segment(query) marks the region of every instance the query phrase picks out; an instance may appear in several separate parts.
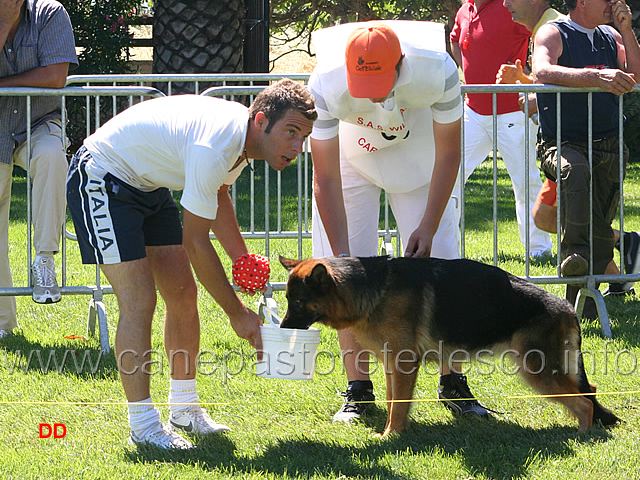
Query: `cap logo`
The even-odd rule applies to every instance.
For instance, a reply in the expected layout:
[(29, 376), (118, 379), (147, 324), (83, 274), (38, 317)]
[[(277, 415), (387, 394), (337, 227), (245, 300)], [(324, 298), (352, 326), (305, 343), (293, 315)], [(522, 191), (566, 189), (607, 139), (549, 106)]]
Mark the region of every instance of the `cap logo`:
[(380, 66), (378, 61), (369, 62), (365, 62), (365, 60), (359, 55), (355, 69), (358, 72), (376, 72), (382, 70), (382, 67)]

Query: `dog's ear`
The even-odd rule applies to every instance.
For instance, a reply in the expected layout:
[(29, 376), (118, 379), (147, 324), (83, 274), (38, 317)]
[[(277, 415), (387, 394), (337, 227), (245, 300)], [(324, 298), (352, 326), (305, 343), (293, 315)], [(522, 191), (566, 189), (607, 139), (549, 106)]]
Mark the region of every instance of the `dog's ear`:
[(311, 272), (305, 280), (305, 283), (310, 287), (317, 291), (325, 291), (328, 287), (334, 283), (333, 280), (326, 267), (323, 263), (319, 263), (314, 266)]
[(280, 262), (289, 272), (299, 264), (302, 260), (291, 259), (281, 256), (279, 256), (279, 260)]

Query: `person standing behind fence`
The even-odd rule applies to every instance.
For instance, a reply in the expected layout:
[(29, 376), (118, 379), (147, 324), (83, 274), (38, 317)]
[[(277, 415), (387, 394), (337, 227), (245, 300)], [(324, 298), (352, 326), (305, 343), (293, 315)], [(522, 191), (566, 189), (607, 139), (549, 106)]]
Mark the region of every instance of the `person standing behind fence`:
[[(532, 42), (539, 28), (546, 23), (559, 19), (565, 15), (550, 7), (547, 0), (504, 0), (503, 4), (510, 12), (514, 21), (521, 24), (531, 31)], [(553, 234), (557, 232), (557, 183), (546, 178), (538, 194), (532, 210), (532, 215), (536, 226), (542, 230)], [(640, 234), (636, 232), (623, 232), (625, 273), (637, 273), (640, 268)], [(529, 84), (533, 83), (533, 75), (524, 73), (522, 63), (516, 60), (516, 64), (502, 64), (496, 78), (496, 83), (504, 83), (511, 84), (516, 83)], [(634, 293), (633, 282), (620, 283), (612, 282), (602, 295), (621, 295)], [(536, 96), (531, 92), (528, 96), (529, 104), (529, 115), (537, 114)], [(604, 274), (618, 274), (621, 272), (613, 259), (607, 267)], [(620, 248), (620, 232), (614, 229), (615, 243), (616, 249)], [(593, 314), (593, 305), (590, 308)]]
[[(31, 269), (31, 282), (33, 286), (33, 300), (39, 303), (54, 303), (61, 299), (57, 282), (53, 255), (58, 252), (65, 215), (65, 180), (67, 163), (61, 128), (61, 102), (58, 96), (32, 96), (31, 101), (31, 154), (29, 175), (33, 183), (32, 194), (33, 241), (36, 257)], [(65, 84), (69, 68), (78, 65), (71, 22), (67, 13), (61, 4), (52, 0), (0, 0), (0, 43), (3, 47), (0, 57), (0, 87), (43, 87), (62, 88)], [(28, 120), (25, 97), (0, 96), (0, 288), (13, 286), (8, 255), (8, 228), (13, 164), (27, 169), (26, 125)], [(0, 296), (0, 338), (9, 335), (17, 326), (15, 297)]]
[[(507, 63), (526, 62), (530, 32), (524, 27), (512, 21), (511, 16), (500, 0), (468, 0), (457, 12), (454, 26), (450, 35), (450, 40), (453, 57), (462, 68), (466, 84), (492, 84), (501, 65)], [(525, 143), (525, 125), (526, 119), (519, 106), (517, 93), (497, 94), (497, 146), (512, 181), (516, 206), (516, 214), (521, 242), (524, 246), (528, 235), (530, 254), (533, 258), (540, 258), (551, 253), (552, 242), (549, 235), (536, 227), (531, 216), (531, 209), (541, 184), (540, 175), (535, 159), (535, 150), (533, 142)], [(464, 157), (464, 181), (466, 182), (478, 165), (484, 161), (493, 148), (493, 114), (492, 95), (487, 93), (469, 93), (466, 97), (464, 113), (465, 146)], [(529, 165), (525, 165), (525, 148), (529, 148)], [(527, 176), (529, 180), (529, 192), (525, 189)], [(529, 231), (525, 231), (528, 217)]]
[[(395, 29), (382, 22), (365, 22), (354, 26), (348, 38), (337, 41), (339, 34), (326, 32), (324, 39), (324, 56), (318, 55), (318, 62), (309, 80), (309, 87), (317, 102), (319, 116), (310, 138), (314, 171), (313, 256), (343, 255), (376, 256), (378, 251), (378, 228), (381, 190), (386, 191), (403, 242), (405, 256), (459, 258), (459, 222), (452, 193), (459, 170), (461, 117), (462, 109), (459, 75), (455, 63), (445, 51), (429, 50), (425, 38), (433, 41), (434, 49), (441, 40), (439, 30), (436, 38), (429, 37), (428, 26), (408, 23)], [(359, 419), (375, 399), (368, 369), (367, 356), (351, 332), (347, 329), (338, 332), (348, 382), (343, 405), (332, 420), (348, 422)], [(465, 376), (451, 369), (448, 359), (441, 359), (439, 395), (445, 406), (458, 415), (488, 417), (490, 413), (472, 395)], [(411, 32), (422, 27), (418, 43), (411, 40)]]
[[(67, 182), (67, 200), (75, 227), (83, 263), (98, 263), (111, 285), (118, 300), (119, 318), (115, 341), (115, 350), (121, 379), (128, 402), (131, 444), (148, 444), (165, 449), (185, 449), (193, 445), (173, 430), (199, 434), (209, 434), (227, 430), (226, 426), (215, 423), (199, 405), (195, 376), (200, 334), (196, 286), (191, 266), (202, 284), (228, 316), (232, 327), (238, 336), (247, 340), (260, 352), (262, 348), (259, 316), (244, 305), (231, 286), (209, 236), (212, 230), (232, 260), (249, 253), (236, 219), (228, 189), (252, 158), (265, 159), (274, 170), (282, 170), (300, 153), (316, 117), (313, 99), (306, 88), (290, 80), (282, 80), (257, 95), (250, 109), (238, 103), (210, 97), (183, 95), (148, 100), (131, 107), (110, 120), (89, 137), (72, 159)], [(144, 369), (151, 356), (151, 326), (157, 301), (156, 286), (165, 303), (164, 345), (173, 367), (170, 382), (170, 428), (165, 427), (150, 397), (150, 373)], [(182, 190), (183, 225), (169, 189)]]
[[(589, 273), (589, 261), (593, 255), (593, 274), (602, 274), (613, 258), (614, 233), (611, 225), (618, 208), (620, 192), (619, 173), (621, 160), (624, 171), (628, 157), (628, 149), (623, 144), (623, 158), (619, 153), (618, 96), (631, 91), (636, 85), (636, 78), (640, 73), (640, 47), (631, 26), (632, 18), (631, 11), (624, 1), (598, 2), (577, 0), (564, 0), (569, 10), (568, 18), (548, 23), (540, 28), (535, 38), (533, 57), (533, 74), (536, 82), (576, 87), (598, 87), (608, 93), (593, 93), (592, 129), (592, 170), (589, 164), (587, 93), (561, 94), (561, 158), (558, 159), (556, 131), (556, 93), (537, 93), (537, 100), (541, 130), (538, 146), (542, 169), (548, 178), (556, 180), (558, 165), (560, 161), (561, 251), (562, 258), (561, 273), (565, 276), (580, 276)], [(580, 286), (567, 284), (566, 298), (574, 304)], [(593, 209), (590, 210), (590, 186), (593, 182)], [(593, 249), (590, 245), (590, 219), (592, 215)], [(612, 22), (617, 30), (605, 24)]]

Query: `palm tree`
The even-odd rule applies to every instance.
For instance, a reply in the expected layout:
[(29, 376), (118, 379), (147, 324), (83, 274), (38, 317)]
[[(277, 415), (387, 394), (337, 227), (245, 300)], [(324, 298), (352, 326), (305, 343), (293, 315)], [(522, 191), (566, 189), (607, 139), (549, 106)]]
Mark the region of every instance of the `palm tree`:
[[(243, 66), (244, 19), (245, 15), (244, 0), (193, 0), (189, 1), (171, 0), (156, 0), (154, 4), (153, 55), (153, 73), (241, 73)], [(194, 93), (194, 84), (187, 83), (181, 84), (175, 82), (172, 86), (172, 93)], [(201, 90), (210, 86), (201, 84)]]

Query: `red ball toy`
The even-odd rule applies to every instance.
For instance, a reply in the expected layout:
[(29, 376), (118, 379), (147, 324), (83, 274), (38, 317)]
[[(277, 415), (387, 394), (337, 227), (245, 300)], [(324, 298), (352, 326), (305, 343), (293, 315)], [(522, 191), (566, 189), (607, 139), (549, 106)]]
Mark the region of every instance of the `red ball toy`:
[(253, 292), (262, 289), (269, 279), (270, 271), (269, 258), (255, 254), (246, 254), (237, 258), (233, 264), (232, 269), (232, 273), (235, 284), (248, 290)]

